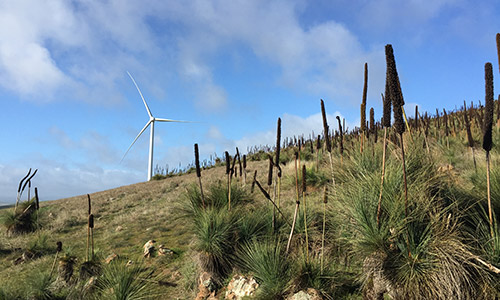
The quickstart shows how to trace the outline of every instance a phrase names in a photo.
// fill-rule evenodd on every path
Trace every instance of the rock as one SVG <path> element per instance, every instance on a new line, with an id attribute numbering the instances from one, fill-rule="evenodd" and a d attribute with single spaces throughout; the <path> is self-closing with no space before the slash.
<path id="1" fill-rule="evenodd" d="M 234 275 L 227 287 L 225 295 L 225 299 L 232 299 L 239 300 L 243 298 L 241 297 L 248 296 L 254 296 L 255 292 L 259 285 L 252 276 L 248 278 L 240 275 Z"/>
<path id="2" fill-rule="evenodd" d="M 195 300 L 207 300 L 216 299 L 215 297 L 216 289 L 216 285 L 213 279 L 209 273 L 205 272 L 200 275 L 199 282 L 199 292 L 196 297 Z"/>
<path id="3" fill-rule="evenodd" d="M 159 256 L 168 255 L 172 255 L 174 254 L 173 250 L 166 248 L 162 243 L 160 246 L 159 244 L 158 250 L 158 254 Z"/>
<path id="4" fill-rule="evenodd" d="M 400 292 L 388 278 L 386 275 L 384 267 L 387 258 L 387 254 L 383 253 L 374 252 L 363 260 L 363 273 L 365 277 L 365 285 L 363 291 L 363 299 L 370 300 L 384 300 L 384 294 L 386 294 L 392 299 L 401 299 Z"/>
<path id="5" fill-rule="evenodd" d="M 23 263 L 34 258 L 35 256 L 35 254 L 28 250 L 27 250 L 23 252 L 22 255 L 13 261 L 14 265 L 22 264 Z"/>
<path id="6" fill-rule="evenodd" d="M 143 247 L 144 251 L 144 257 L 147 258 L 151 257 L 153 255 L 154 249 L 155 248 L 154 245 L 156 241 L 154 240 L 149 240 L 149 241 L 145 243 Z"/>
<path id="7" fill-rule="evenodd" d="M 123 227 L 121 226 L 117 226 L 115 230 L 115 232 L 118 232 L 123 230 Z"/>
<path id="8" fill-rule="evenodd" d="M 113 253 L 111 254 L 105 259 L 105 263 L 108 264 L 119 257 L 118 256 L 116 253 Z"/>
<path id="9" fill-rule="evenodd" d="M 215 281 L 212 277 L 208 272 L 205 272 L 201 274 L 199 280 L 199 284 L 204 286 L 205 287 L 211 292 L 215 291 L 216 290 L 216 286 Z"/>
<path id="10" fill-rule="evenodd" d="M 323 299 L 318 291 L 314 289 L 310 288 L 309 288 L 305 291 L 303 290 L 296 293 L 289 297 L 288 300 L 321 300 Z"/>

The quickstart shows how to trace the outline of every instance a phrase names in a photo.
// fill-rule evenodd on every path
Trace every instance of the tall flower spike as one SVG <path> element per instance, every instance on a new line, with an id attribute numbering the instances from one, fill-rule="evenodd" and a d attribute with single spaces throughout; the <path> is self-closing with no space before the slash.
<path id="1" fill-rule="evenodd" d="M 199 157 L 199 152 L 198 145 L 196 142 L 194 145 L 195 163 L 197 177 L 201 177 L 201 173 Z"/>
<path id="2" fill-rule="evenodd" d="M 230 164 L 231 164 L 230 159 L 229 153 L 226 151 L 225 152 L 226 169 L 226 174 L 229 174 L 230 172 L 230 167 L 231 169 Z"/>
<path id="3" fill-rule="evenodd" d="M 389 86 L 388 81 L 386 76 L 385 94 L 385 98 L 383 93 L 382 95 L 381 93 L 383 104 L 383 114 L 382 125 L 387 128 L 391 127 L 391 104 L 392 106 L 391 100 Z"/>
<path id="4" fill-rule="evenodd" d="M 278 118 L 277 125 L 277 131 L 276 146 L 276 150 L 275 163 L 278 167 L 280 160 L 280 151 L 281 147 L 280 143 L 281 139 L 281 120 L 282 119 Z"/>
<path id="5" fill-rule="evenodd" d="M 500 33 L 497 33 L 496 36 L 497 53 L 499 66 L 500 69 Z"/>
<path id="6" fill-rule="evenodd" d="M 361 126 L 361 131 L 364 132 L 366 131 L 366 106 L 367 90 L 368 72 L 368 68 L 367 63 L 365 63 L 364 68 L 364 82 L 362 99 L 360 116 L 361 118 L 360 124 Z"/>
<path id="7" fill-rule="evenodd" d="M 402 95 L 395 60 L 392 45 L 388 44 L 385 48 L 386 55 L 387 71 L 387 78 L 389 87 L 390 97 L 393 106 L 394 116 L 394 125 L 395 129 L 398 134 L 402 134 L 405 130 L 402 111 L 401 106 L 402 108 L 403 102 Z"/>
<path id="8" fill-rule="evenodd" d="M 321 98 L 321 109 L 323 122 L 324 132 L 324 136 L 326 144 L 327 151 L 330 152 L 331 152 L 331 142 L 329 136 L 329 130 L 327 120 L 325 106 L 324 107 L 324 102 Z"/>
<path id="9" fill-rule="evenodd" d="M 370 121 L 369 125 L 370 123 L 369 131 L 372 133 L 376 132 L 375 131 L 375 125 L 374 112 L 374 108 L 372 108 L 374 107 L 370 108 Z"/>
<path id="10" fill-rule="evenodd" d="M 493 104 L 494 98 L 493 92 L 494 94 L 493 85 L 493 78 L 492 63 L 486 63 L 485 66 L 485 111 L 483 125 L 483 149 L 486 151 L 490 151 L 492 147 L 492 135 L 493 113 L 494 108 Z"/>

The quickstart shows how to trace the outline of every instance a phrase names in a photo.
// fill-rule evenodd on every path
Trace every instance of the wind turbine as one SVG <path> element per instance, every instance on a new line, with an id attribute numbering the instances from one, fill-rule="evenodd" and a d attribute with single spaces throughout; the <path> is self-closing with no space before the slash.
<path id="1" fill-rule="evenodd" d="M 147 111 L 149 118 L 149 120 L 144 127 L 139 133 L 134 140 L 130 146 L 127 150 L 122 159 L 123 160 L 131 148 L 144 131 L 151 125 L 150 130 L 150 145 L 149 152 L 148 173 L 148 181 L 150 181 L 152 176 L 153 160 L 154 135 L 154 128 L 155 122 L 169 122 L 188 123 L 192 123 L 194 122 L 176 120 L 160 118 L 155 118 L 152 114 L 144 98 L 142 93 L 132 75 L 127 71 L 127 73 L 133 82 L 141 97 Z"/>

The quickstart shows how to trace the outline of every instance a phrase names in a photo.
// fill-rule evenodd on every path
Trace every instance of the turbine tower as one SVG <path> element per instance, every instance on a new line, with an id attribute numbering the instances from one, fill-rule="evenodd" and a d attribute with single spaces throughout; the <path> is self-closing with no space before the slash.
<path id="1" fill-rule="evenodd" d="M 170 122 L 189 123 L 193 122 L 159 118 L 155 118 L 152 114 L 144 98 L 142 93 L 132 75 L 127 71 L 127 73 L 133 82 L 141 97 L 147 111 L 149 118 L 149 120 L 143 128 L 136 137 L 130 146 L 127 150 L 122 159 L 123 160 L 131 148 L 144 131 L 151 125 L 150 130 L 150 146 L 149 151 L 148 174 L 148 181 L 150 181 L 152 176 L 153 170 L 152 171 L 153 165 L 153 159 L 154 137 L 154 128 L 155 122 Z"/>

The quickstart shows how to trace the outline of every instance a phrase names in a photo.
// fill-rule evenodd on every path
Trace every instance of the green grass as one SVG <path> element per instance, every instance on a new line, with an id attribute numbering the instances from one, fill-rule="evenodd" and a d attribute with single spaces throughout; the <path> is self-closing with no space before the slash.
<path id="1" fill-rule="evenodd" d="M 291 278 L 290 266 L 290 262 L 285 254 L 283 244 L 279 241 L 271 239 L 267 239 L 260 241 L 253 241 L 243 246 L 238 254 L 239 264 L 243 270 L 252 274 L 260 285 L 257 296 L 258 299 L 274 299 L 286 294 L 287 285 Z"/>
<path id="2" fill-rule="evenodd" d="M 103 275 L 98 280 L 96 284 L 97 290 L 95 295 L 96 299 L 122 300 L 137 299 L 154 299 L 158 294 L 156 285 L 157 279 L 150 275 L 149 271 L 142 264 L 138 263 L 133 264 L 130 266 L 126 266 L 125 261 L 116 261 L 106 266 L 103 271 Z"/>
<path id="3" fill-rule="evenodd" d="M 355 135 L 346 136 L 342 161 L 336 147 L 332 153 L 335 187 L 332 182 L 329 157 L 322 153 L 318 167 L 307 146 L 302 153 L 301 162 L 307 166 L 308 193 L 307 198 L 308 245 L 309 257 L 305 256 L 304 214 L 302 199 L 290 253 L 283 252 L 291 228 L 279 214 L 273 229 L 273 208 L 258 190 L 250 192 L 253 171 L 257 169 L 259 182 L 266 182 L 269 147 L 256 148 L 248 160 L 247 184 L 233 179 L 231 190 L 231 211 L 228 206 L 227 179 L 224 166 L 205 169 L 202 177 L 205 196 L 205 209 L 202 203 L 196 176 L 188 171 L 182 175 L 92 194 L 96 227 L 94 231 L 95 247 L 99 253 L 93 262 L 103 267 L 92 273 L 98 276 L 99 289 L 84 296 L 99 299 L 127 299 L 131 297 L 148 299 L 192 299 L 196 297 L 199 275 L 203 270 L 212 273 L 221 289 L 235 272 L 254 276 L 260 285 L 257 297 L 281 299 L 306 288 L 316 288 L 327 299 L 361 299 L 377 278 L 372 275 L 377 271 L 397 297 L 404 299 L 491 299 L 499 296 L 500 278 L 478 260 L 500 269 L 500 244 L 498 224 L 500 209 L 500 178 L 498 149 L 492 151 L 491 189 L 495 218 L 493 239 L 491 235 L 487 213 L 484 151 L 476 149 L 478 168 L 476 173 L 463 133 L 457 137 L 449 136 L 449 149 L 445 139 L 434 137 L 432 126 L 429 135 L 430 154 L 423 147 L 423 136 L 412 130 L 413 138 L 405 133 L 406 167 L 408 179 L 408 215 L 405 211 L 401 150 L 393 142 L 388 145 L 380 224 L 377 224 L 377 207 L 380 190 L 382 155 L 382 139 L 376 144 L 365 142 L 364 153 L 359 153 L 359 141 Z M 41 229 L 30 219 L 27 224 L 35 225 L 21 234 L 7 234 L 7 229 L 21 222 L 9 207 L 2 211 L 4 229 L 0 233 L 0 299 L 42 299 L 77 298 L 82 292 L 84 281 L 91 275 L 86 272 L 86 195 L 42 204 L 39 217 Z M 295 174 L 293 156 L 296 147 L 283 148 L 281 157 L 283 176 L 280 207 L 287 221 L 291 222 L 295 206 Z M 71 286 L 57 290 L 48 288 L 56 278 L 48 276 L 55 254 L 55 241 L 63 241 L 63 254 L 77 258 Z M 329 190 L 325 248 L 325 266 L 322 273 L 320 264 L 322 217 L 322 185 L 327 185 Z M 151 239 L 176 251 L 175 255 L 142 259 L 142 244 Z M 18 265 L 12 265 L 26 250 L 36 254 L 37 258 Z M 115 252 L 121 257 L 116 263 L 105 265 L 102 259 Z M 129 260 L 143 262 L 127 267 L 123 264 Z M 159 278 L 172 284 L 163 287 L 158 284 Z M 499 142 L 499 131 L 494 129 L 494 141 Z M 481 135 L 477 127 L 472 130 L 476 139 Z"/>

